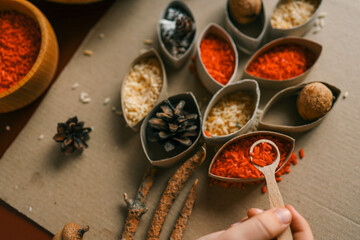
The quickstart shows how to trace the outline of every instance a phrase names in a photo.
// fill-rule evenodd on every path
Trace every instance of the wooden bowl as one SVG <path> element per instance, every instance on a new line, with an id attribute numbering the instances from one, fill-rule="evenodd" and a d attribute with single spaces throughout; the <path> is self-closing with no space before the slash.
<path id="1" fill-rule="evenodd" d="M 229 140 L 239 135 L 247 132 L 250 128 L 252 124 L 255 119 L 257 109 L 258 109 L 260 98 L 260 90 L 258 84 L 255 80 L 247 79 L 226 85 L 225 87 L 221 89 L 213 96 L 208 105 L 205 111 L 204 118 L 202 125 L 202 130 L 203 137 L 205 142 L 210 145 L 223 144 Z M 254 107 L 253 113 L 247 123 L 238 130 L 230 134 L 218 136 L 214 136 L 205 134 L 205 124 L 212 108 L 224 97 L 235 93 L 241 91 L 247 91 L 253 95 Z"/>
<path id="2" fill-rule="evenodd" d="M 203 31 L 197 43 L 196 50 L 197 51 L 196 56 L 196 69 L 198 73 L 201 82 L 206 89 L 213 94 L 226 85 L 221 84 L 214 79 L 208 72 L 201 58 L 200 44 L 205 37 L 210 34 L 213 34 L 227 42 L 231 46 L 234 56 L 235 62 L 234 71 L 232 75 L 227 84 L 229 84 L 235 80 L 236 73 L 238 68 L 238 54 L 236 46 L 230 35 L 221 27 L 214 23 L 210 23 Z"/>
<path id="3" fill-rule="evenodd" d="M 184 2 L 178 1 L 172 1 L 165 9 L 165 10 L 160 19 L 157 25 L 157 34 L 160 47 L 160 51 L 163 57 L 164 57 L 164 61 L 171 66 L 176 69 L 180 68 L 187 62 L 191 55 L 192 55 L 195 44 L 196 28 L 196 22 L 194 17 L 190 9 Z M 161 31 L 161 27 L 160 20 L 165 18 L 166 11 L 172 7 L 178 8 L 180 9 L 188 14 L 192 19 L 194 23 L 195 27 L 194 35 L 189 47 L 188 48 L 185 52 L 185 53 L 178 57 L 173 56 L 168 50 L 165 45 L 162 38 Z"/>
<path id="4" fill-rule="evenodd" d="M 53 78 L 58 64 L 58 43 L 54 32 L 49 22 L 40 10 L 31 3 L 27 1 L 15 0 L 10 1 L 0 1 L 0 11 L 7 10 L 14 10 L 30 17 L 39 24 L 41 33 L 41 43 L 39 53 L 35 62 L 29 72 L 15 85 L 0 94 L 0 113 L 9 112 L 23 107 L 31 103 L 43 93 L 47 89 Z"/>
<path id="5" fill-rule="evenodd" d="M 296 103 L 297 97 L 302 88 L 312 82 L 310 82 L 287 88 L 279 92 L 272 97 L 266 105 L 260 118 L 259 123 L 259 129 L 277 131 L 287 133 L 295 133 L 304 132 L 309 130 L 319 125 L 322 121 L 330 112 L 333 108 L 337 101 L 341 93 L 340 89 L 330 84 L 325 82 L 320 82 L 325 85 L 332 91 L 334 98 L 332 106 L 329 112 L 328 112 L 323 116 L 317 119 L 310 121 L 306 121 L 301 118 L 297 111 L 297 107 Z"/>
<path id="6" fill-rule="evenodd" d="M 179 94 L 167 98 L 174 106 L 182 100 L 185 100 L 186 103 L 184 107 L 184 111 L 190 114 L 194 113 L 198 114 L 198 118 L 196 119 L 195 124 L 197 126 L 198 130 L 197 136 L 192 137 L 192 144 L 188 147 L 181 145 L 179 145 L 173 150 L 167 153 L 164 149 L 164 144 L 157 142 L 152 142 L 147 138 L 152 134 L 149 125 L 149 120 L 154 117 L 155 117 L 157 112 L 161 111 L 161 106 L 165 104 L 165 100 L 157 104 L 146 117 L 143 122 L 141 126 L 140 134 L 142 146 L 146 156 L 151 165 L 161 167 L 169 167 L 182 160 L 194 153 L 197 148 L 201 137 L 201 117 L 200 108 L 196 99 L 192 92 L 187 92 Z"/>
<path id="7" fill-rule="evenodd" d="M 230 140 L 223 145 L 218 151 L 213 158 L 210 164 L 208 171 L 208 176 L 215 179 L 222 181 L 229 182 L 252 182 L 262 180 L 264 179 L 264 177 L 247 179 L 241 178 L 234 178 L 219 176 L 212 173 L 211 172 L 212 167 L 215 162 L 220 154 L 230 145 L 238 141 L 249 137 L 261 135 L 262 136 L 271 136 L 279 138 L 284 140 L 290 143 L 290 148 L 288 153 L 287 154 L 283 164 L 278 168 L 276 172 L 282 168 L 287 162 L 290 158 L 294 150 L 295 146 L 295 139 L 292 138 L 286 135 L 280 133 L 268 131 L 255 131 L 257 132 L 253 132 L 241 135 Z"/>
<path id="8" fill-rule="evenodd" d="M 126 113 L 125 108 L 125 95 L 124 93 L 125 89 L 124 84 L 130 71 L 134 65 L 135 65 L 140 61 L 147 58 L 154 57 L 159 61 L 161 69 L 162 83 L 161 89 L 159 94 L 157 97 L 157 99 L 154 104 L 153 107 L 159 102 L 165 98 L 167 94 L 167 80 L 165 68 L 160 56 L 156 50 L 154 49 L 149 49 L 149 50 L 141 54 L 132 61 L 123 80 L 121 90 L 121 104 L 124 118 L 126 123 L 132 130 L 137 131 L 139 130 L 142 121 L 151 110 L 150 108 L 147 113 L 142 119 L 135 123 L 132 123 L 129 119 Z"/>
<path id="9" fill-rule="evenodd" d="M 237 22 L 230 16 L 229 7 L 229 1 L 227 1 L 225 13 L 225 25 L 226 29 L 233 38 L 236 44 L 237 48 L 247 54 L 251 54 L 255 52 L 259 47 L 263 45 L 266 39 L 267 35 L 268 26 L 268 22 L 266 18 L 266 14 L 264 5 L 262 0 L 261 10 L 259 15 L 255 21 L 245 25 L 235 23 Z"/>
<path id="10" fill-rule="evenodd" d="M 307 39 L 299 37 L 283 37 L 285 38 L 280 38 L 272 41 L 261 48 L 249 59 L 244 69 L 243 78 L 249 78 L 257 80 L 260 86 L 265 88 L 278 89 L 289 87 L 298 84 L 303 81 L 313 68 L 320 56 L 322 51 L 322 46 L 317 43 Z M 303 73 L 295 77 L 284 80 L 273 80 L 255 76 L 251 74 L 246 71 L 251 63 L 256 60 L 259 56 L 275 47 L 286 44 L 296 44 L 304 47 L 308 50 L 313 53 L 315 58 L 312 66 Z"/>

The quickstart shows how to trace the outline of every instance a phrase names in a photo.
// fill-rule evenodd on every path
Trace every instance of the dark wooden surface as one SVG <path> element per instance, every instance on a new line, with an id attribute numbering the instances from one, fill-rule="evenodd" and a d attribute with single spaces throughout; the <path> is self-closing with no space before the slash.
<path id="1" fill-rule="evenodd" d="M 97 3 L 82 5 L 70 5 L 53 3 L 42 0 L 31 0 L 46 16 L 53 27 L 56 34 L 59 46 L 59 63 L 56 74 L 53 81 L 56 81 L 56 78 L 66 65 L 88 32 L 96 23 L 112 4 L 116 0 L 108 0 Z M 52 239 L 52 234 L 39 226 L 34 222 L 27 218 L 5 203 L 4 201 L 0 200 L 0 239 L 13 240 L 23 239 L 32 240 Z M 45 92 L 41 97 L 31 104 L 24 108 L 10 113 L 0 114 L 0 161 L 2 156 L 24 127 L 46 94 Z M 6 130 L 6 126 L 10 126 L 10 131 Z"/>

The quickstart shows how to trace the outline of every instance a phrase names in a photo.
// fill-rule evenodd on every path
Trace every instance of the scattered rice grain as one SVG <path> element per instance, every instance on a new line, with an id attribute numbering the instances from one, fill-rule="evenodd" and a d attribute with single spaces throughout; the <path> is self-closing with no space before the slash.
<path id="1" fill-rule="evenodd" d="M 105 101 L 104 99 L 103 105 L 107 105 L 110 101 L 110 98 L 108 96 L 106 99 L 105 97 Z"/>
<path id="2" fill-rule="evenodd" d="M 343 96 L 343 99 L 346 99 L 348 97 L 349 93 L 346 91 Z"/>
<path id="3" fill-rule="evenodd" d="M 90 50 L 85 50 L 84 53 L 85 56 L 92 56 L 93 54 L 94 53 Z"/>
<path id="4" fill-rule="evenodd" d="M 8 125 L 4 128 L 8 131 L 12 130 L 10 129 L 12 128 Z"/>
<path id="5" fill-rule="evenodd" d="M 91 100 L 91 98 L 90 98 L 88 93 L 84 92 L 81 92 L 80 95 L 80 101 L 83 103 L 89 103 Z"/>
<path id="6" fill-rule="evenodd" d="M 43 140 L 44 139 L 44 135 L 42 133 L 38 138 L 38 140 Z"/>
<path id="7" fill-rule="evenodd" d="M 151 45 L 153 44 L 153 40 L 151 39 L 145 39 L 144 42 L 144 44 Z"/>
<path id="8" fill-rule="evenodd" d="M 78 84 L 77 82 L 72 85 L 72 90 L 74 90 L 79 86 L 79 82 Z"/>

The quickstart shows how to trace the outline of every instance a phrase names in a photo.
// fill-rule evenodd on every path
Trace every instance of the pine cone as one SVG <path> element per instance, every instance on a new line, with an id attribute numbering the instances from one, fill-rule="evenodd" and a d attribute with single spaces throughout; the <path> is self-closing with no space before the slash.
<path id="1" fill-rule="evenodd" d="M 64 123 L 58 123 L 57 130 L 57 134 L 52 138 L 57 142 L 61 143 L 61 151 L 69 154 L 75 151 L 79 151 L 82 152 L 84 148 L 87 148 L 88 146 L 86 143 L 87 140 L 89 140 L 89 132 L 91 132 L 91 128 L 84 128 L 84 122 L 79 122 L 76 116 L 69 119 Z"/>
<path id="2" fill-rule="evenodd" d="M 165 100 L 166 105 L 161 105 L 162 112 L 157 112 L 156 117 L 149 119 L 149 124 L 152 130 L 151 134 L 149 136 L 149 141 L 154 142 L 158 141 L 164 143 L 165 152 L 169 152 L 175 149 L 177 142 L 185 146 L 190 146 L 193 142 L 192 137 L 196 137 L 198 134 L 198 128 L 194 121 L 198 118 L 198 114 L 195 113 L 191 114 L 187 114 L 183 109 L 185 105 L 185 101 L 183 100 L 180 101 L 174 109 L 173 105 L 172 105 L 169 100 Z"/>

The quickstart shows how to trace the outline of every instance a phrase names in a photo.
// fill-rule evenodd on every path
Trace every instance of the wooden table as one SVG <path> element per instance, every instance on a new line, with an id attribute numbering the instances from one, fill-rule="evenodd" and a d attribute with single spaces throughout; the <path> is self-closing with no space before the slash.
<path id="1" fill-rule="evenodd" d="M 52 25 L 56 34 L 59 46 L 59 62 L 56 74 L 53 81 L 55 81 L 57 77 L 66 65 L 88 32 L 107 10 L 115 0 L 109 0 L 99 3 L 84 5 L 73 5 L 59 4 L 38 0 L 31 0 L 46 16 Z M 10 206 L 0 199 L 0 227 L 1 239 L 13 240 L 18 239 L 32 239 L 43 240 L 52 238 L 52 234 L 18 212 Z M 0 114 L 0 158 L 11 144 L 26 124 L 42 100 L 46 93 L 44 93 L 41 97 L 31 104 L 24 108 L 10 113 Z M 10 131 L 6 131 L 6 126 L 10 126 Z"/>

